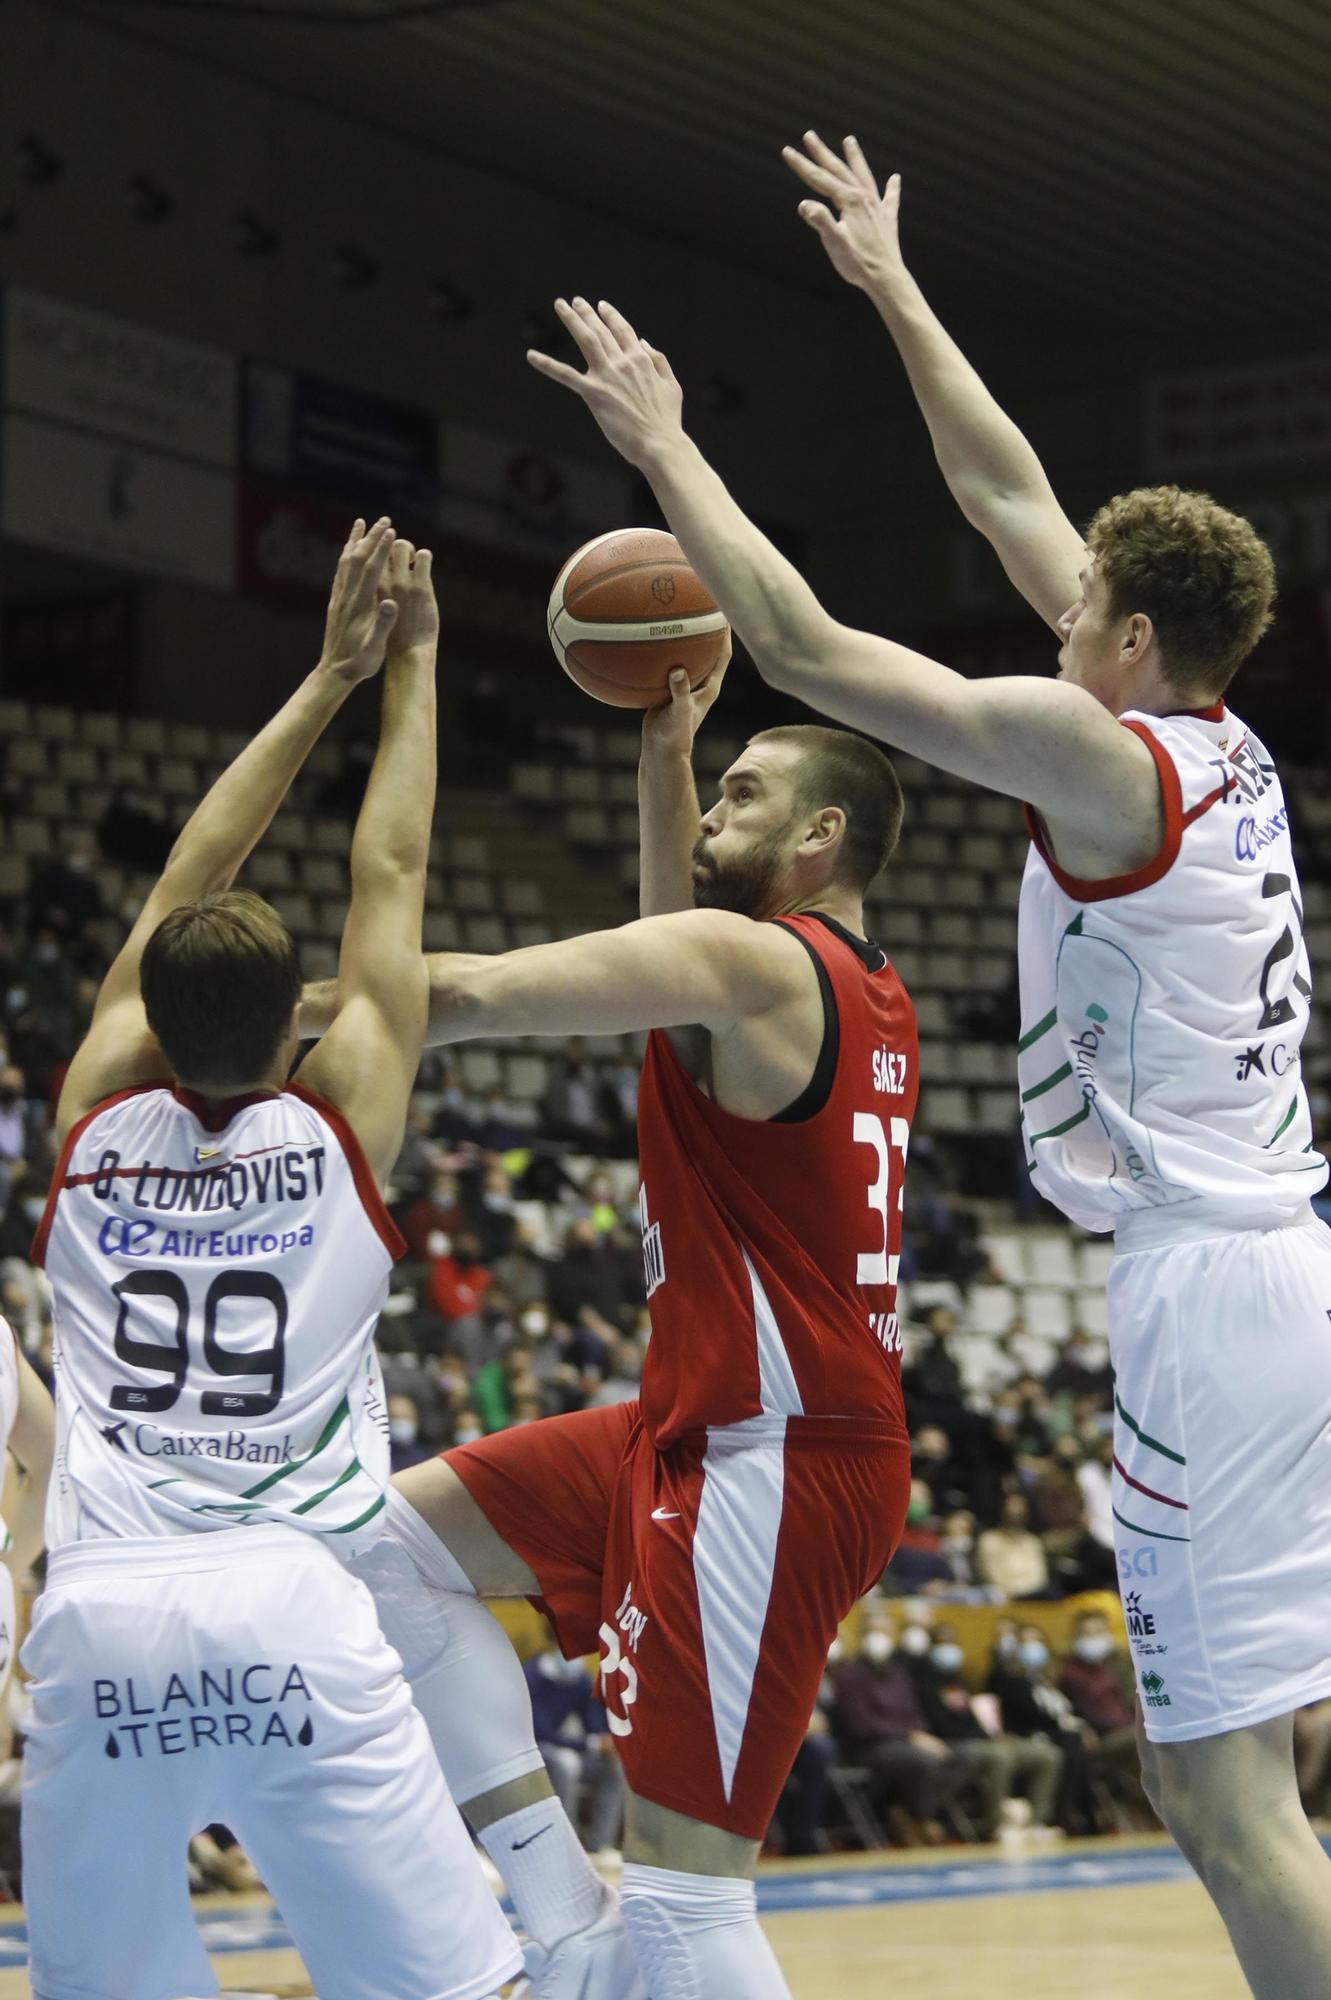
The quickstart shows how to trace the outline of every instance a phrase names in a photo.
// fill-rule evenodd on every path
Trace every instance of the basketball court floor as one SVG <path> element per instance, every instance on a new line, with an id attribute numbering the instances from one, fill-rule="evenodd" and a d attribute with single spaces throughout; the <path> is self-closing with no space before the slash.
<path id="1" fill-rule="evenodd" d="M 848 1994 L 891 1993 L 895 2000 L 972 2000 L 979 1989 L 987 2000 L 1123 2000 L 1124 1995 L 1167 1988 L 1171 2000 L 1243 2000 L 1248 1991 L 1230 1955 L 1222 1926 L 1177 1852 L 1166 1839 L 1147 1838 L 1062 1844 L 1057 1850 L 951 1849 L 924 1859 L 917 1853 L 771 1865 L 759 1877 L 759 1899 L 764 1921 L 797 2000 L 843 2000 Z M 202 1898 L 195 1907 L 220 1980 L 229 1993 L 294 1999 L 312 1993 L 280 1919 L 265 1896 Z M 21 1909 L 0 1910 L 0 2000 L 27 2000 L 25 1931 Z"/>

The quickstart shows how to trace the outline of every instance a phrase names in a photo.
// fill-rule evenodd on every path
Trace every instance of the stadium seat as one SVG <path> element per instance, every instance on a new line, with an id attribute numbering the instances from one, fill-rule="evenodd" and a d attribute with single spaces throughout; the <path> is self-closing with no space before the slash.
<path id="1" fill-rule="evenodd" d="M 423 946 L 426 951 L 456 951 L 460 945 L 460 936 L 457 917 L 450 909 L 430 909 L 425 912 L 423 927 Z"/>
<path id="2" fill-rule="evenodd" d="M 1021 1312 L 1030 1334 L 1047 1341 L 1060 1342 L 1065 1338 L 1073 1322 L 1072 1300 L 1069 1293 L 1064 1289 L 1028 1284 L 1021 1294 Z"/>
<path id="3" fill-rule="evenodd" d="M 1075 1288 L 1078 1279 L 1071 1238 L 1065 1231 L 1038 1231 L 1031 1234 L 1027 1242 L 1027 1273 L 1029 1282 L 1039 1285 L 1060 1287 L 1066 1291 Z"/>

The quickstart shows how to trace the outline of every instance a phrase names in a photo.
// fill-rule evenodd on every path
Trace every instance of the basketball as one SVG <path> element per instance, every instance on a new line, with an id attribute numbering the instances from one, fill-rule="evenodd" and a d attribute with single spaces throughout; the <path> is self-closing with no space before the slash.
<path id="1" fill-rule="evenodd" d="M 549 601 L 548 628 L 553 649 L 563 669 L 586 693 L 610 705 L 631 709 L 650 709 L 668 699 L 668 675 L 678 666 L 688 671 L 691 688 L 699 685 L 719 662 L 726 643 L 727 619 L 689 565 L 674 535 L 653 529 L 619 529 L 583 544 L 563 565 Z"/>

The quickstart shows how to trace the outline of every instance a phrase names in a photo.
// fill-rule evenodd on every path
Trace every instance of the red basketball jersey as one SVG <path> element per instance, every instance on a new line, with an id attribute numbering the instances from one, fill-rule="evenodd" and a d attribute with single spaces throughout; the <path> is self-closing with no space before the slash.
<path id="1" fill-rule="evenodd" d="M 904 1425 L 896 1299 L 905 1157 L 917 1095 L 918 1044 L 913 1004 L 884 953 L 823 916 L 805 914 L 779 920 L 810 952 L 823 991 L 825 1030 L 819 1065 L 810 1086 L 787 1112 L 765 1122 L 745 1119 L 718 1107 L 687 1075 L 664 1032 L 649 1037 L 639 1096 L 640 1215 L 652 1334 L 642 1379 L 642 1414 L 658 1450 L 685 1433 L 766 1415 L 842 1417 Z"/>

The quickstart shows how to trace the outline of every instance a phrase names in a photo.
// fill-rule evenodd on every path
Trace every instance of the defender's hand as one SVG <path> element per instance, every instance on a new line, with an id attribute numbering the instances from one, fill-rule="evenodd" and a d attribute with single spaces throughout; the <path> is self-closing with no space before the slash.
<path id="1" fill-rule="evenodd" d="M 381 591 L 395 534 L 387 517 L 382 517 L 367 531 L 364 521 L 357 518 L 340 558 L 331 591 L 320 667 L 352 683 L 373 677 L 383 664 L 387 640 L 399 612 L 395 601 Z"/>
<path id="2" fill-rule="evenodd" d="M 665 356 L 644 342 L 616 309 L 603 300 L 596 311 L 580 296 L 571 302 L 555 300 L 555 310 L 588 364 L 586 373 L 534 350 L 528 350 L 528 361 L 539 373 L 580 395 L 609 441 L 628 461 L 642 469 L 662 442 L 682 435 L 682 391 Z"/>
<path id="3" fill-rule="evenodd" d="M 719 694 L 731 657 L 731 633 L 727 626 L 722 655 L 717 664 L 696 689 L 690 689 L 687 672 L 682 668 L 672 669 L 669 678 L 669 696 L 667 701 L 644 712 L 643 725 L 644 750 L 690 756 L 696 733 Z"/>
<path id="4" fill-rule="evenodd" d="M 381 588 L 384 600 L 393 602 L 397 607 L 396 618 L 392 623 L 388 651 L 394 658 L 414 648 L 433 648 L 437 646 L 439 631 L 439 612 L 432 581 L 432 555 L 430 550 L 414 548 L 408 540 L 397 538 L 387 560 Z"/>
<path id="5" fill-rule="evenodd" d="M 843 159 L 812 131 L 804 134 L 805 152 L 790 146 L 783 148 L 783 159 L 809 188 L 824 197 L 824 201 L 802 200 L 798 214 L 815 231 L 839 275 L 868 293 L 889 287 L 906 275 L 898 236 L 898 215 L 901 185 L 900 174 L 891 175 L 881 195 L 872 172 L 855 137 L 845 138 Z"/>

